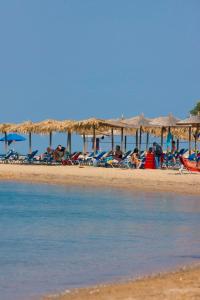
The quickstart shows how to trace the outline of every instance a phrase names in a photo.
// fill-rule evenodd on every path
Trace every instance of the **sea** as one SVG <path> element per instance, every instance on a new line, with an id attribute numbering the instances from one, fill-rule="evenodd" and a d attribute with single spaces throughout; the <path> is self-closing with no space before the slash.
<path id="1" fill-rule="evenodd" d="M 0 182 L 0 300 L 21 300 L 38 299 L 45 294 L 52 294 L 76 288 L 103 283 L 116 282 L 169 270 L 200 261 L 200 197 L 161 193 L 141 193 L 123 190 L 114 190 L 106 187 L 98 189 L 87 187 L 82 188 L 58 186 L 43 184 L 30 184 L 11 182 Z"/>

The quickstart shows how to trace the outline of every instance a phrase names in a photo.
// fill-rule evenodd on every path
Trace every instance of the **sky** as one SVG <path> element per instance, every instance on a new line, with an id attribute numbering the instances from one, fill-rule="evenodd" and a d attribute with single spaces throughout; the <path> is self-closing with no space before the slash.
<path id="1" fill-rule="evenodd" d="M 95 116 L 105 118 L 130 117 L 143 113 L 148 117 L 154 117 L 171 113 L 181 118 L 187 117 L 189 111 L 200 98 L 200 61 L 199 57 L 200 49 L 200 0 L 169 0 L 165 1 L 157 0 L 99 0 L 12 0 L 6 1 L 0 0 L 0 101 L 1 105 L 0 114 L 0 122 L 20 122 L 28 120 L 39 121 L 50 118 L 57 119 L 83 119 Z"/>
<path id="2" fill-rule="evenodd" d="M 19 122 L 27 120 L 39 121 L 47 118 L 68 119 L 81 119 L 95 116 L 104 118 L 125 116 L 129 117 L 142 113 L 150 117 L 167 114 L 171 112 L 180 117 L 185 117 L 200 97 L 200 78 L 199 74 L 200 64 L 200 0 L 170 0 L 166 1 L 156 0 L 124 0 L 83 0 L 11 0 L 9 1 L 0 1 L 0 36 L 1 40 L 0 55 L 0 95 L 1 109 L 0 116 L 1 122 Z"/>

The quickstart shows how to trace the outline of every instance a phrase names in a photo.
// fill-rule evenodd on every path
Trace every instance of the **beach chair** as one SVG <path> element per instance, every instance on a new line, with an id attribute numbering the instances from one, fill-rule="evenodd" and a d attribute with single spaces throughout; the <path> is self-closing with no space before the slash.
<path id="1" fill-rule="evenodd" d="M 114 161 L 110 163 L 110 166 L 114 168 L 114 167 L 121 168 L 129 168 L 129 165 L 131 154 L 134 152 L 130 150 L 128 151 L 123 155 L 122 159 L 117 162 L 118 161 Z"/>
<path id="2" fill-rule="evenodd" d="M 71 157 L 67 158 L 69 159 L 63 160 L 61 161 L 62 165 L 75 165 L 79 164 L 78 159 L 78 158 L 81 154 L 81 152 L 76 152 L 72 154 Z"/>
<path id="3" fill-rule="evenodd" d="M 103 158 L 108 152 L 104 151 L 102 151 L 100 152 L 94 156 L 93 157 L 90 161 L 89 164 L 90 165 L 97 167 L 100 166 L 99 164 Z"/>
<path id="4" fill-rule="evenodd" d="M 0 159 L 0 163 L 11 163 L 15 161 L 17 161 L 19 156 L 17 152 L 13 150 L 9 150 L 7 153 L 7 154 L 1 156 Z"/>
<path id="5" fill-rule="evenodd" d="M 82 165 L 88 165 L 91 160 L 94 156 L 94 152 L 89 152 L 91 153 L 87 153 L 83 154 L 83 152 L 78 158 L 79 164 Z"/>
<path id="6" fill-rule="evenodd" d="M 35 157 L 38 152 L 38 150 L 34 150 L 36 151 L 32 151 L 32 153 L 28 154 L 17 161 L 20 163 L 23 164 L 30 164 L 35 162 L 35 160 L 36 162 Z"/>

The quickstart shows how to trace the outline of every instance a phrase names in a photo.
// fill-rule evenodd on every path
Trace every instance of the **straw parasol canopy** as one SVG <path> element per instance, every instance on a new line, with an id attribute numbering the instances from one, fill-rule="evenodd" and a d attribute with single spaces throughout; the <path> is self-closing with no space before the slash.
<path id="1" fill-rule="evenodd" d="M 83 120 L 75 122 L 72 127 L 72 130 L 80 134 L 90 134 L 92 133 L 94 129 L 98 131 L 103 133 L 105 130 L 105 132 L 110 129 L 116 129 L 125 128 L 126 126 L 124 123 L 115 121 L 116 120 L 107 120 L 94 118 L 90 118 L 90 119 Z"/>
<path id="2" fill-rule="evenodd" d="M 72 132 L 74 131 L 74 127 L 73 127 L 76 122 L 77 121 L 71 120 L 63 120 L 60 124 L 60 132 Z"/>
<path id="3" fill-rule="evenodd" d="M 140 132 L 146 131 L 144 130 L 148 127 L 149 127 L 151 120 L 151 119 L 145 117 L 144 114 L 143 114 L 127 119 L 125 119 L 124 122 L 125 122 L 130 126 L 133 128 L 130 130 L 128 130 L 128 133 L 136 133 L 137 130 L 140 129 Z"/>
<path id="4" fill-rule="evenodd" d="M 200 127 L 200 115 L 191 115 L 190 117 L 183 120 L 178 121 L 177 124 L 178 125 L 186 125 L 184 126 L 188 125 L 194 127 Z"/>
<path id="5" fill-rule="evenodd" d="M 163 116 L 156 118 L 152 119 L 149 125 L 149 127 L 175 127 L 177 126 L 177 122 L 180 120 L 171 114 L 167 115 L 169 116 Z"/>
<path id="6" fill-rule="evenodd" d="M 5 133 L 13 131 L 11 129 L 13 125 L 14 124 L 8 123 L 4 123 L 0 124 L 0 133 Z"/>
<path id="7" fill-rule="evenodd" d="M 184 129 L 177 125 L 177 122 L 180 120 L 171 114 L 167 115 L 169 116 L 162 116 L 155 118 L 150 121 L 149 126 L 145 128 L 145 132 L 146 131 L 153 135 L 158 137 L 161 136 L 166 136 L 167 134 L 167 128 L 170 128 L 171 133 L 176 137 L 180 138 L 180 135 L 184 135 Z"/>
<path id="8" fill-rule="evenodd" d="M 16 124 L 11 127 L 11 131 L 14 132 L 25 134 L 28 134 L 35 131 L 34 130 L 35 123 L 34 123 L 30 121 L 27 121 L 19 124 Z"/>
<path id="9" fill-rule="evenodd" d="M 38 134 L 48 134 L 54 132 L 63 132 L 63 121 L 54 120 L 50 119 L 48 119 L 34 124 L 33 129 L 32 127 L 32 132 Z"/>
<path id="10" fill-rule="evenodd" d="M 197 149 L 197 142 L 199 134 L 200 124 L 200 116 L 199 114 L 197 115 L 192 115 L 188 118 L 177 122 L 178 125 L 183 126 L 183 125 L 189 127 L 189 153 L 191 153 L 191 142 L 193 138 L 195 142 L 195 152 Z"/>
<path id="11" fill-rule="evenodd" d="M 137 128 L 144 127 L 148 127 L 151 121 L 151 119 L 145 117 L 144 114 L 143 114 L 130 118 L 123 120 L 125 123 L 133 127 L 139 129 Z"/>
<path id="12" fill-rule="evenodd" d="M 128 135 L 130 135 L 135 134 L 137 129 L 134 125 L 129 122 L 128 121 L 127 123 L 128 119 L 113 119 L 115 120 L 110 120 L 110 121 L 115 123 L 119 125 L 120 125 L 121 130 L 118 129 L 120 128 L 116 128 L 114 131 L 114 135 L 118 135 L 121 134 L 122 129 L 125 136 Z"/>

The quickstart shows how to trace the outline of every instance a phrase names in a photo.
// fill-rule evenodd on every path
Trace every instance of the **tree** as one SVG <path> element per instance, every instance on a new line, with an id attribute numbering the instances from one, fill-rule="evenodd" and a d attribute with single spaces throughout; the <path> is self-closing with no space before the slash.
<path id="1" fill-rule="evenodd" d="M 194 108 L 189 112 L 193 115 L 198 115 L 200 112 L 200 101 L 198 101 Z"/>

